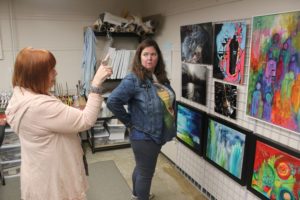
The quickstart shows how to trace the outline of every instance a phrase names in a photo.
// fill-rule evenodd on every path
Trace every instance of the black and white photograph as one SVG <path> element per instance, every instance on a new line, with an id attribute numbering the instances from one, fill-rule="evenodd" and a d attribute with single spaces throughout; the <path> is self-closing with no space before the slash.
<path id="1" fill-rule="evenodd" d="M 186 98 L 190 100 L 198 103 L 204 105 L 206 105 L 206 89 L 207 71 L 207 67 L 199 64 L 183 63 L 182 64 L 182 97 Z"/>

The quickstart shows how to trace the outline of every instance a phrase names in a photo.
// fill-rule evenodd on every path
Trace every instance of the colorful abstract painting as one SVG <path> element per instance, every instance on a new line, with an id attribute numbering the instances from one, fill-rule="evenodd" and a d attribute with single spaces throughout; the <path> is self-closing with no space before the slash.
<path id="1" fill-rule="evenodd" d="M 188 63 L 207 64 L 212 64 L 212 23 L 201 23 L 203 24 L 198 24 L 182 26 L 180 27 L 181 41 L 181 61 L 184 62 Z"/>
<path id="2" fill-rule="evenodd" d="M 215 32 L 214 39 L 215 43 L 214 48 L 214 55 L 213 76 L 214 78 L 221 79 L 225 81 L 238 84 L 242 84 L 244 81 L 244 71 L 246 39 L 246 22 L 225 22 L 227 23 L 215 24 Z"/>
<path id="3" fill-rule="evenodd" d="M 208 125 L 206 141 L 206 150 L 204 156 L 207 160 L 241 184 L 245 184 L 244 183 L 245 170 L 244 169 L 246 160 L 244 159 L 246 154 L 247 138 L 250 132 L 243 129 L 241 129 L 234 125 L 218 118 L 210 116 L 208 119 Z"/>
<path id="4" fill-rule="evenodd" d="M 226 84 L 219 82 L 216 81 L 215 84 L 215 99 L 214 97 L 215 106 L 214 108 L 215 112 L 219 113 L 225 116 L 229 117 L 233 119 L 236 119 L 236 115 L 237 93 L 237 86 L 228 84 Z"/>
<path id="5" fill-rule="evenodd" d="M 250 67 L 250 72 L 248 89 L 247 110 L 247 114 L 251 116 L 296 132 L 300 132 L 300 41 L 300 11 L 296 12 L 292 12 L 262 16 L 253 17 Z"/>
<path id="6" fill-rule="evenodd" d="M 187 105 L 181 102 L 177 102 L 177 114 L 176 112 L 177 120 L 177 136 L 176 134 L 177 139 L 197 154 L 202 156 L 203 138 L 204 133 L 205 135 L 206 121 L 206 117 L 207 119 L 206 113 L 195 108 Z"/>
<path id="7" fill-rule="evenodd" d="M 295 200 L 300 200 L 300 162 L 299 153 L 291 152 L 286 152 L 283 147 L 277 146 L 272 145 L 265 141 L 257 140 L 256 143 L 254 161 L 250 184 L 248 184 L 248 188 L 262 199 L 266 199 L 271 200 L 275 199 L 282 200 L 286 199 Z"/>

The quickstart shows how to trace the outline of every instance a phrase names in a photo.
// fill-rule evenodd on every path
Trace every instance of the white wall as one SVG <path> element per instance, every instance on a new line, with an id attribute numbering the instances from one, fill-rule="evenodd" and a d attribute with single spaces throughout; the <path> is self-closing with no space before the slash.
<path id="1" fill-rule="evenodd" d="M 214 80 L 212 77 L 212 67 L 208 66 L 210 70 L 208 81 L 208 102 L 207 106 L 203 106 L 180 97 L 181 93 L 181 68 L 180 35 L 180 26 L 184 25 L 195 24 L 206 22 L 217 22 L 241 20 L 246 20 L 248 31 L 247 38 L 247 50 L 245 76 L 245 81 L 242 85 L 238 85 L 238 103 L 237 120 L 226 119 L 282 144 L 300 151 L 300 133 L 296 133 L 261 122 L 248 117 L 245 113 L 245 108 L 247 96 L 247 85 L 249 65 L 249 56 L 251 36 L 251 18 L 254 16 L 282 12 L 300 10 L 300 0 L 288 0 L 284 1 L 278 0 L 241 0 L 225 1 L 215 0 L 217 1 L 202 0 L 198 1 L 194 0 L 179 0 L 175 1 L 163 0 L 159 0 L 160 4 L 158 5 L 155 0 L 150 3 L 157 6 L 151 7 L 144 6 L 143 13 L 149 14 L 164 13 L 164 19 L 161 29 L 155 37 L 163 51 L 167 49 L 172 53 L 172 64 L 171 83 L 177 94 L 177 99 L 212 114 L 223 117 L 214 112 Z M 196 155 L 179 142 L 173 141 L 163 147 L 162 152 L 166 155 L 191 178 L 199 184 L 211 195 L 219 200 L 259 199 L 247 190 L 245 186 L 243 187 L 238 184 L 226 175 L 208 163 L 202 158 Z"/>
<path id="2" fill-rule="evenodd" d="M 2 42 L 2 46 L 4 59 L 0 60 L 0 90 L 7 90 L 11 89 L 11 79 L 14 61 L 16 55 L 19 50 L 27 46 L 31 46 L 37 48 L 43 48 L 52 51 L 57 60 L 58 81 L 64 85 L 67 81 L 70 88 L 75 88 L 76 83 L 81 77 L 81 66 L 83 43 L 83 28 L 94 23 L 100 13 L 107 11 L 117 15 L 121 15 L 122 11 L 127 10 L 134 14 L 138 15 L 140 10 L 140 3 L 136 0 L 126 0 L 122 1 L 112 0 L 53 0 L 49 1 L 41 0 L 0 0 L 0 35 Z"/>

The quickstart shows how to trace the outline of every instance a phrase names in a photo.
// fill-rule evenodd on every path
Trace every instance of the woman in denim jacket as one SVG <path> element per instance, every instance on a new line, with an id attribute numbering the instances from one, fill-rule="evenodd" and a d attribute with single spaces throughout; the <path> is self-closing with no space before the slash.
<path id="1" fill-rule="evenodd" d="M 132 72 L 128 74 L 114 90 L 109 97 L 107 103 L 108 107 L 120 121 L 124 123 L 130 132 L 130 137 L 131 145 L 135 158 L 136 165 L 132 174 L 133 190 L 132 199 L 145 200 L 151 199 L 155 196 L 150 193 L 151 184 L 156 165 L 158 155 L 163 144 L 170 140 L 175 136 L 176 132 L 174 112 L 175 106 L 175 93 L 171 87 L 166 73 L 165 66 L 160 49 L 155 41 L 151 39 L 146 39 L 140 43 L 136 51 L 133 63 Z M 123 107 L 128 104 L 128 111 Z"/>

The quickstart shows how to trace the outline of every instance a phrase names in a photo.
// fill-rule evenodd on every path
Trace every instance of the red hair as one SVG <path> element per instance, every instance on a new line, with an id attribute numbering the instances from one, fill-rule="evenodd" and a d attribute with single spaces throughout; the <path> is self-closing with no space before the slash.
<path id="1" fill-rule="evenodd" d="M 56 65 L 56 60 L 54 56 L 50 51 L 39 49 L 35 49 L 28 47 L 23 49 L 18 53 L 14 67 L 14 71 L 13 76 L 12 83 L 14 87 L 17 86 L 32 90 L 33 92 L 41 94 L 48 94 L 49 87 L 49 75 L 51 71 Z"/>

